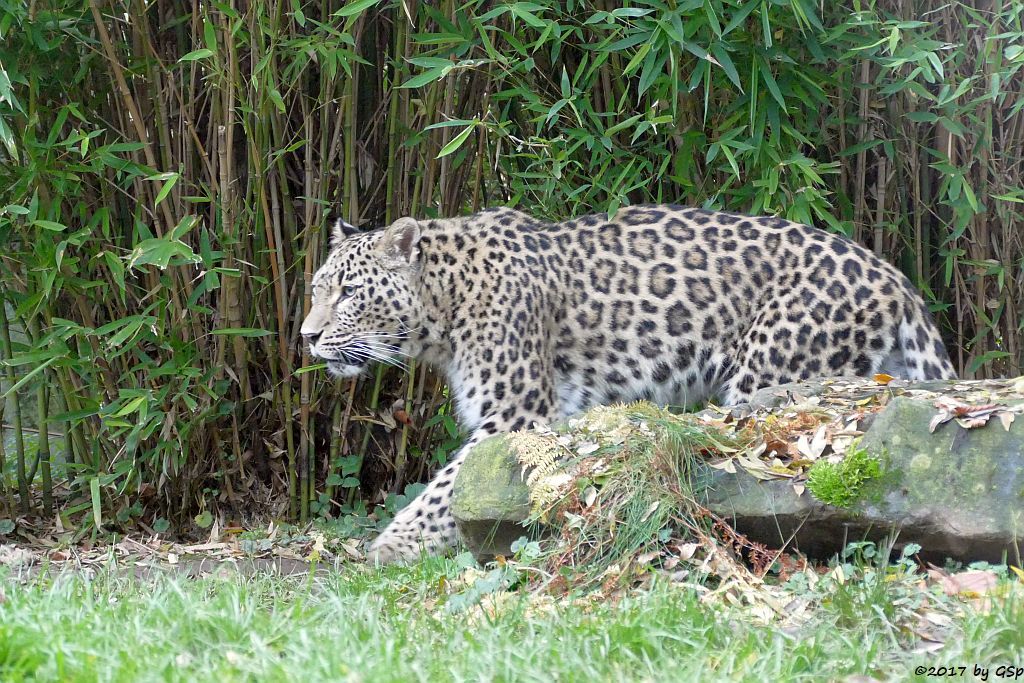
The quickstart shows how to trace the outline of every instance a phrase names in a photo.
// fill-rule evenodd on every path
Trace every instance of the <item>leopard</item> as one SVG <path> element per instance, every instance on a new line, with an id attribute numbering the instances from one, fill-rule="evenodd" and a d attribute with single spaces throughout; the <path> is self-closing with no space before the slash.
<path id="1" fill-rule="evenodd" d="M 724 407 L 746 404 L 760 388 L 822 377 L 887 375 L 912 380 L 953 379 L 956 375 L 939 331 L 922 296 L 900 270 L 846 236 L 774 216 L 756 216 L 674 205 L 634 205 L 557 222 L 542 220 L 507 206 L 449 219 L 400 218 L 384 228 L 362 231 L 340 220 L 333 225 L 329 255 L 312 277 L 311 305 L 299 329 L 312 357 L 325 361 L 327 372 L 338 377 L 358 377 L 377 361 L 402 366 L 414 359 L 433 368 L 445 378 L 466 440 L 418 495 L 398 513 L 367 549 L 373 563 L 407 562 L 421 555 L 445 553 L 458 543 L 458 527 L 450 509 L 454 479 L 469 450 L 488 436 L 556 422 L 594 406 L 641 400 L 686 407 L 713 399 Z"/>

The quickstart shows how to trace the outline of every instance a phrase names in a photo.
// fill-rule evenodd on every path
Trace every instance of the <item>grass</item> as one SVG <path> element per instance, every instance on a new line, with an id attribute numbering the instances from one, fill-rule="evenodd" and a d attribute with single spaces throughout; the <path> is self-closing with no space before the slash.
<path id="1" fill-rule="evenodd" d="M 1020 664 L 1024 647 L 1024 604 L 1007 599 L 986 613 L 967 611 L 947 626 L 944 649 L 927 655 L 913 651 L 896 614 L 910 597 L 899 582 L 849 582 L 827 595 L 818 595 L 811 619 L 796 627 L 761 625 L 740 609 L 701 602 L 693 591 L 656 581 L 652 590 L 630 593 L 620 600 L 556 600 L 514 591 L 506 594 L 495 609 L 453 609 L 458 603 L 450 598 L 467 572 L 452 560 L 428 560 L 410 567 L 374 570 L 355 565 L 299 577 L 221 575 L 196 580 L 167 574 L 143 581 L 101 573 L 92 579 L 81 573 L 17 582 L 10 576 L 0 584 L 0 681 L 291 681 L 348 680 L 371 681 L 540 681 L 737 680 L 835 680 L 859 673 L 894 680 L 925 680 L 913 674 L 915 666 Z"/>

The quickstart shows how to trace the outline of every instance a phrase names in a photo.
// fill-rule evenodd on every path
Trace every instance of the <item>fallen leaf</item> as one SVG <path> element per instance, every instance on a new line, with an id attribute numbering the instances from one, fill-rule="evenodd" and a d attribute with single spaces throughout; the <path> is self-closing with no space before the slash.
<path id="1" fill-rule="evenodd" d="M 952 618 L 947 615 L 929 610 L 925 610 L 919 615 L 923 618 L 930 622 L 931 624 L 942 627 L 947 627 L 952 626 L 953 622 Z"/>
<path id="2" fill-rule="evenodd" d="M 640 521 L 640 523 L 646 522 L 660 506 L 660 501 L 654 501 L 649 507 L 644 514 Z"/>
<path id="3" fill-rule="evenodd" d="M 895 379 L 895 377 L 884 373 L 875 374 L 873 378 L 875 382 L 881 385 L 887 385 Z"/>
<path id="4" fill-rule="evenodd" d="M 988 593 L 998 585 L 998 580 L 996 574 L 989 570 L 970 570 L 953 574 L 937 568 L 929 568 L 928 573 L 931 578 L 938 583 L 947 595 L 974 598 L 980 597 Z"/>
<path id="5" fill-rule="evenodd" d="M 733 459 L 725 459 L 720 461 L 709 463 L 712 468 L 719 469 L 731 474 L 735 474 L 737 470 L 736 469 Z"/>
<path id="6" fill-rule="evenodd" d="M 815 459 L 821 456 L 828 444 L 826 438 L 826 425 L 821 425 L 815 434 L 810 444 L 811 450 Z"/>
<path id="7" fill-rule="evenodd" d="M 687 561 L 693 558 L 693 557 L 700 546 L 698 543 L 676 543 L 675 548 L 678 553 L 678 557 L 680 560 Z"/>
<path id="8" fill-rule="evenodd" d="M 637 559 L 638 564 L 643 565 L 649 564 L 656 558 L 660 555 L 660 551 L 649 551 L 638 556 Z"/>
<path id="9" fill-rule="evenodd" d="M 8 544 L 9 545 L 0 545 L 0 565 L 6 565 L 15 567 L 31 563 L 35 556 L 29 551 L 23 548 Z"/>

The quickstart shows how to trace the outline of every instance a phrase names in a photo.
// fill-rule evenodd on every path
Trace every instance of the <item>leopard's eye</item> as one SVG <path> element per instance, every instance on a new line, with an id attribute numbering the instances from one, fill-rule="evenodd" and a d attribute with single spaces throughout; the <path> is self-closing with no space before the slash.
<path id="1" fill-rule="evenodd" d="M 342 294 L 346 297 L 350 297 L 354 295 L 357 289 L 357 287 L 353 285 L 345 285 L 342 289 Z"/>

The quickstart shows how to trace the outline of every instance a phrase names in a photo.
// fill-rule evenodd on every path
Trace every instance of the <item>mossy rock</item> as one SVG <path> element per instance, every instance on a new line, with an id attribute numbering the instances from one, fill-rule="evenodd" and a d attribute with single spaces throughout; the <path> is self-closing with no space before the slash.
<path id="1" fill-rule="evenodd" d="M 875 417 L 858 446 L 881 463 L 881 477 L 863 482 L 853 503 L 842 508 L 819 501 L 807 491 L 798 496 L 789 481 L 759 481 L 741 470 L 734 475 L 715 470 L 704 502 L 712 511 L 732 521 L 739 531 L 774 548 L 788 541 L 812 557 L 827 557 L 852 540 L 877 539 L 897 530 L 899 544 L 914 542 L 922 546 L 922 556 L 931 559 L 1009 561 L 1019 565 L 1018 549 L 1024 537 L 1024 420 L 1015 421 L 1007 432 L 996 418 L 981 428 L 963 429 L 954 420 L 929 433 L 929 423 L 937 410 L 931 401 L 897 396 Z"/>
<path id="2" fill-rule="evenodd" d="M 1024 537 L 1024 418 L 1015 421 L 1007 431 L 995 417 L 985 426 L 967 430 L 951 420 L 929 433 L 929 424 L 936 411 L 932 400 L 896 396 L 872 421 L 858 446 L 880 463 L 881 475 L 862 482 L 850 504 L 840 507 L 817 500 L 808 490 L 799 495 L 789 480 L 760 481 L 743 470 L 731 473 L 702 466 L 695 480 L 702 482 L 699 498 L 713 513 L 732 522 L 738 531 L 775 549 L 789 543 L 812 557 L 827 558 L 853 540 L 878 539 L 897 530 L 899 543 L 920 543 L 925 559 L 984 560 L 1020 564 L 1019 548 Z M 525 532 L 522 524 L 529 512 L 528 492 L 518 464 L 501 437 L 494 437 L 472 450 L 455 482 L 453 511 L 466 544 L 480 557 L 507 553 L 510 543 Z"/>
<path id="3" fill-rule="evenodd" d="M 461 539 L 477 557 L 483 559 L 502 554 L 508 554 L 511 544 L 526 532 L 521 523 L 527 519 L 530 511 L 529 493 L 522 476 L 522 471 L 515 456 L 509 451 L 504 434 L 485 439 L 473 449 L 462 465 L 454 484 L 452 507 Z"/>

